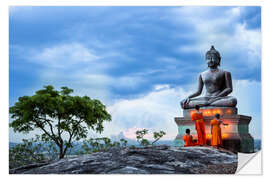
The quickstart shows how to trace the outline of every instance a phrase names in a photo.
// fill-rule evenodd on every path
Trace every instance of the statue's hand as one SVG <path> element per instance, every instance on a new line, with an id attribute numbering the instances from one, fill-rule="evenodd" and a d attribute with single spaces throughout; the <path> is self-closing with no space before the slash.
<path id="1" fill-rule="evenodd" d="M 190 98 L 186 98 L 184 101 L 184 104 L 188 104 L 190 102 Z"/>
<path id="2" fill-rule="evenodd" d="M 215 98 L 210 98 L 212 99 L 208 100 L 207 105 L 209 105 L 216 101 L 218 98 L 219 97 L 213 97 Z"/>

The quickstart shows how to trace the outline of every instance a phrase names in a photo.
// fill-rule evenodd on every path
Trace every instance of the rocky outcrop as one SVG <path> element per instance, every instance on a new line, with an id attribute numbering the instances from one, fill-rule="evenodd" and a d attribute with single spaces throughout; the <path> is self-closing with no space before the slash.
<path id="1" fill-rule="evenodd" d="M 10 174 L 201 174 L 234 174 L 237 168 L 237 155 L 225 150 L 219 150 L 209 147 L 186 147 L 178 148 L 166 146 L 158 146 L 154 147 L 134 148 L 113 148 L 105 152 L 100 152 L 73 157 L 65 158 L 58 161 L 47 164 L 37 165 L 32 168 L 26 167 L 10 170 Z"/>

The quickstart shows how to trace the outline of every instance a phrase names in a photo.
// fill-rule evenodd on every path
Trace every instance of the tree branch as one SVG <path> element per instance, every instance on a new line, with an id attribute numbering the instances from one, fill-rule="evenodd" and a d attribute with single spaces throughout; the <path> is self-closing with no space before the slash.
<path id="1" fill-rule="evenodd" d="M 58 135 L 61 146 L 63 144 L 63 140 L 61 136 L 62 132 L 60 130 L 60 123 L 61 117 L 58 117 Z"/>
<path id="2" fill-rule="evenodd" d="M 53 140 L 54 140 L 57 145 L 60 146 L 60 145 L 56 138 L 48 133 L 41 124 L 37 122 L 37 126 L 43 130 L 45 134 L 46 134 Z"/>
<path id="3" fill-rule="evenodd" d="M 76 130 L 76 128 L 82 121 L 83 123 L 83 120 L 79 120 L 77 124 L 76 123 L 73 129 L 72 127 L 73 131 L 72 132 L 68 131 L 69 135 L 68 145 L 69 143 L 70 145 L 73 136 Z M 68 148 L 68 146 L 66 146 L 64 150 L 64 154 L 65 154 Z"/>
<path id="4" fill-rule="evenodd" d="M 68 144 L 70 144 L 72 139 L 72 137 L 74 133 L 74 131 L 71 133 L 69 130 L 68 132 L 70 136 L 68 142 Z M 66 144 L 64 151 L 63 155 L 64 154 L 65 155 L 68 148 L 68 146 Z"/>
<path id="5" fill-rule="evenodd" d="M 153 144 L 159 140 L 160 139 L 162 138 L 160 137 L 161 138 L 157 138 L 156 140 L 151 143 Z"/>
<path id="6" fill-rule="evenodd" d="M 50 127 L 50 132 L 51 130 L 52 136 L 56 139 L 57 139 L 55 133 L 54 133 L 52 125 L 48 119 L 44 118 L 42 118 L 38 117 L 38 119 L 46 121 Z"/>

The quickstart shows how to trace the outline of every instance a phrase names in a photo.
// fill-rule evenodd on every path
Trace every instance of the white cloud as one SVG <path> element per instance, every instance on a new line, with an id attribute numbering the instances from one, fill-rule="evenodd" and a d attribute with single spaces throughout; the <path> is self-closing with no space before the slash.
<path id="1" fill-rule="evenodd" d="M 233 16 L 239 16 L 241 13 L 241 9 L 239 7 L 235 7 L 233 8 L 230 10 L 229 10 L 227 14 Z"/>
<path id="2" fill-rule="evenodd" d="M 144 82 L 144 79 L 140 76 L 122 76 L 124 77 L 114 78 L 112 82 L 111 80 L 111 85 L 112 87 L 123 88 L 135 88 L 140 84 Z"/>
<path id="3" fill-rule="evenodd" d="M 244 115 L 250 116 L 253 118 L 252 119 L 249 126 L 249 130 L 251 134 L 254 138 L 261 138 L 262 131 L 261 106 L 262 102 L 261 91 L 261 83 L 256 81 L 242 80 L 237 80 L 233 81 L 234 90 L 232 94 L 234 96 L 238 99 L 238 105 L 237 103 L 238 112 L 239 114 Z"/>
<path id="4" fill-rule="evenodd" d="M 234 80 L 233 83 L 233 91 L 232 95 L 238 98 L 238 105 L 239 113 L 244 114 L 250 114 L 252 115 L 259 112 L 261 109 L 261 83 L 257 81 L 241 80 Z"/>
<path id="5" fill-rule="evenodd" d="M 156 86 L 155 84 L 154 89 L 158 91 L 158 90 L 169 89 L 170 88 L 169 84 L 159 84 L 157 85 Z"/>
<path id="6" fill-rule="evenodd" d="M 257 68 L 260 66 L 261 56 L 261 34 L 260 29 L 247 29 L 246 23 L 239 23 L 239 16 L 246 10 L 243 8 L 235 7 L 231 8 L 226 11 L 220 11 L 216 16 L 216 8 L 210 7 L 184 7 L 182 8 L 174 9 L 173 14 L 174 22 L 180 25 L 185 24 L 189 25 L 193 27 L 190 31 L 185 33 L 185 37 L 194 37 L 191 39 L 195 39 L 195 42 L 189 45 L 182 44 L 178 47 L 177 51 L 190 53 L 194 52 L 199 53 L 203 55 L 208 49 L 209 51 L 211 45 L 215 45 L 218 50 L 220 50 L 221 56 L 226 56 L 230 54 L 238 55 L 239 59 L 236 61 L 242 62 L 250 68 Z M 233 61 L 232 59 L 229 61 Z"/>
<path id="7" fill-rule="evenodd" d="M 237 46 L 235 47 L 231 47 L 231 51 L 234 48 L 236 48 L 236 50 L 242 50 L 243 52 L 247 52 L 246 56 L 247 58 L 247 64 L 251 67 L 253 66 L 260 67 L 261 57 L 261 32 L 258 30 L 247 30 L 246 28 L 246 24 L 240 24 L 242 25 L 237 25 L 236 30 L 236 32 L 233 39 L 231 39 L 231 40 L 235 39 Z M 237 49 L 240 48 L 242 49 Z"/>
<path id="8" fill-rule="evenodd" d="M 193 92 L 195 85 L 191 85 L 188 89 L 185 90 L 180 87 L 176 88 L 171 88 L 166 85 L 157 85 L 155 90 L 150 93 L 138 98 L 129 100 L 120 100 L 108 107 L 108 111 L 112 114 L 112 122 L 106 124 L 104 134 L 117 134 L 122 131 L 127 138 L 134 139 L 136 130 L 144 128 L 149 129 L 151 132 L 163 130 L 168 134 L 163 139 L 174 139 L 177 133 L 177 127 L 174 121 L 174 117 L 182 116 L 182 110 L 180 107 L 179 102 Z M 238 104 L 237 106 L 239 114 L 244 115 L 251 116 L 252 118 L 249 128 L 251 135 L 255 138 L 261 138 L 261 111 L 260 113 L 261 105 L 261 86 L 260 82 L 244 80 L 233 80 L 234 90 L 233 94 L 238 100 Z M 151 134 L 147 137 L 150 138 Z"/>
<path id="9" fill-rule="evenodd" d="M 114 67 L 117 63 L 113 62 L 110 58 L 117 56 L 122 56 L 122 53 L 109 51 L 99 54 L 92 49 L 88 48 L 82 44 L 75 42 L 67 44 L 59 44 L 44 48 L 41 49 L 24 47 L 17 45 L 11 45 L 12 53 L 22 56 L 22 53 L 24 59 L 33 63 L 40 64 L 45 67 L 39 70 L 40 81 L 39 79 L 40 89 L 44 85 L 52 84 L 58 89 L 63 86 L 68 86 L 76 90 L 79 95 L 87 95 L 93 98 L 99 99 L 106 103 L 110 104 L 112 101 L 110 89 L 113 88 L 132 89 L 137 88 L 140 84 L 145 82 L 143 76 L 135 74 L 117 77 L 110 76 L 105 72 L 109 69 Z"/>
<path id="10" fill-rule="evenodd" d="M 104 136 L 109 137 L 112 135 L 116 135 L 122 132 L 126 138 L 134 139 L 136 130 L 144 128 L 149 129 L 150 133 L 147 137 L 151 139 L 152 135 L 151 132 L 163 130 L 167 133 L 162 139 L 166 139 L 173 140 L 177 134 L 177 126 L 174 121 L 174 117 L 182 117 L 182 111 L 179 102 L 193 92 L 196 85 L 190 85 L 190 87 L 186 89 L 180 87 L 172 88 L 165 84 L 161 84 L 156 86 L 157 88 L 153 91 L 143 96 L 133 99 L 126 99 L 118 100 L 113 104 L 107 107 L 108 112 L 112 115 L 112 121 L 104 123 L 104 131 L 101 135 L 91 132 L 89 133 L 89 137 L 98 136 Z M 249 127 L 251 135 L 255 138 L 261 138 L 261 86 L 260 82 L 244 80 L 234 80 L 233 82 L 234 90 L 232 94 L 234 96 L 238 99 L 238 104 L 237 106 L 239 114 L 243 115 L 252 116 L 252 120 Z M 20 134 L 10 133 L 10 141 L 13 141 L 19 137 L 21 137 Z"/>
<path id="11" fill-rule="evenodd" d="M 90 62 L 99 59 L 99 57 L 91 50 L 83 46 L 82 44 L 78 43 L 72 43 L 70 44 L 63 44 L 57 45 L 47 48 L 45 48 L 39 51 L 34 53 L 34 55 L 30 58 L 31 60 L 36 62 L 37 63 L 41 63 L 44 65 L 58 68 L 63 67 L 71 66 L 75 64 L 75 65 L 79 63 Z"/>
<path id="12" fill-rule="evenodd" d="M 107 124 L 104 133 L 108 133 L 116 134 L 123 131 L 129 139 L 133 137 L 131 132 L 135 131 L 142 128 L 150 129 L 152 131 L 158 131 L 162 130 L 167 133 L 164 139 L 172 139 L 176 136 L 177 132 L 177 127 L 174 121 L 174 117 L 181 116 L 180 106 L 179 102 L 189 94 L 190 92 L 185 91 L 181 88 L 169 88 L 168 85 L 157 85 L 163 89 L 158 88 L 158 89 L 144 96 L 135 99 L 127 100 L 120 100 L 114 104 L 108 107 L 108 111 L 112 114 L 112 122 Z M 111 124 L 113 128 L 113 132 L 111 128 Z"/>

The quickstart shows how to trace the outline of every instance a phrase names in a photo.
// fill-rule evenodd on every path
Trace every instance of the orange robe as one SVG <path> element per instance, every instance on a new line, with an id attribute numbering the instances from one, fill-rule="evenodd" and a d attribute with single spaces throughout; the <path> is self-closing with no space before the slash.
<path id="1" fill-rule="evenodd" d="M 190 135 L 185 135 L 184 134 L 183 139 L 185 143 L 184 147 L 185 146 L 186 147 L 190 146 L 194 146 L 195 145 L 192 139 L 192 136 Z"/>
<path id="2" fill-rule="evenodd" d="M 216 119 L 212 119 L 214 120 L 211 120 L 210 124 L 212 127 L 212 134 L 211 145 L 214 146 L 218 146 L 222 145 L 222 141 L 221 130 L 220 126 L 221 122 Z"/>
<path id="3" fill-rule="evenodd" d="M 197 144 L 200 145 L 205 145 L 206 143 L 206 138 L 205 127 L 203 119 L 203 117 L 202 113 L 198 113 L 196 112 L 192 114 L 191 118 L 196 121 L 195 126 L 197 132 L 198 138 Z"/>

